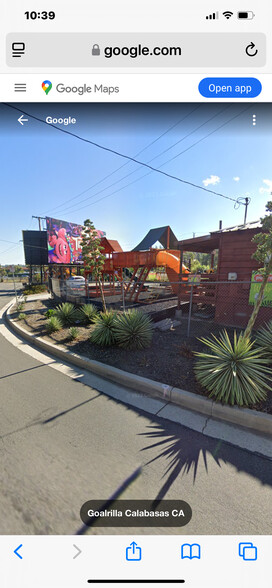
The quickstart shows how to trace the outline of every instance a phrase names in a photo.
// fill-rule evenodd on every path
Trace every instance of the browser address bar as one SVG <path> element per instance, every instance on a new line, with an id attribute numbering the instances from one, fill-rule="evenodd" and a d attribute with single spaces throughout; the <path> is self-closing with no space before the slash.
<path id="1" fill-rule="evenodd" d="M 262 33 L 121 33 L 9 33 L 6 40 L 6 58 L 8 67 L 23 68 L 55 68 L 59 67 L 80 68 L 136 68 L 195 68 L 248 68 L 263 67 L 266 63 L 266 36 Z"/>

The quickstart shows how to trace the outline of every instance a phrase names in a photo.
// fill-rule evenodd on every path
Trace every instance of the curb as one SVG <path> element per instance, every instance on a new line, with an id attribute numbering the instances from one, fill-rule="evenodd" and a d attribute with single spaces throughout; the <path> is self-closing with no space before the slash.
<path id="1" fill-rule="evenodd" d="M 209 399 L 178 388 L 137 375 L 133 374 L 88 358 L 80 356 L 70 351 L 35 336 L 13 321 L 10 316 L 12 306 L 12 302 L 5 312 L 5 316 L 8 324 L 15 333 L 27 341 L 33 346 L 43 350 L 45 352 L 59 358 L 65 362 L 70 363 L 96 374 L 106 379 L 144 394 L 149 395 L 199 413 L 208 417 L 214 418 L 234 425 L 238 425 L 246 428 L 251 429 L 255 432 L 272 436 L 272 416 L 260 412 L 245 408 L 225 406 Z"/>

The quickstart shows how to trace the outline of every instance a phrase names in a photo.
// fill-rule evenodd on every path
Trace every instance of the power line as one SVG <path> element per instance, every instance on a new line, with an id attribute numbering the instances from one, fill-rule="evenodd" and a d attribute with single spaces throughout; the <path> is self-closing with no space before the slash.
<path id="1" fill-rule="evenodd" d="M 18 248 L 20 246 L 19 242 L 18 244 L 9 248 L 5 250 L 0 252 L 0 256 L 1 255 L 14 249 Z"/>
<path id="2" fill-rule="evenodd" d="M 195 146 L 231 122 L 239 116 L 240 116 L 251 107 L 247 107 L 241 112 L 240 112 L 227 121 L 226 121 L 221 125 L 203 137 L 181 152 L 171 158 L 158 167 L 162 167 L 168 163 L 175 159 Z M 148 176 L 153 172 L 148 172 L 139 178 L 133 181 L 103 197 L 89 204 L 79 208 L 77 206 L 76 211 L 79 211 L 87 207 L 95 204 L 113 195 L 130 186 Z M 207 189 L 204 190 L 231 200 L 236 204 L 237 200 L 223 195 Z M 64 212 L 70 209 L 64 209 Z M 203 188 L 201 185 L 200 187 L 202 190 Z"/>
<path id="3" fill-rule="evenodd" d="M 248 110 L 251 107 L 248 107 L 238 114 L 233 117 L 228 121 L 227 121 L 204 137 L 202 138 L 186 149 L 165 162 L 158 167 L 162 167 L 178 157 L 192 148 L 197 144 L 209 137 L 211 135 L 219 130 L 233 120 Z M 77 209 L 77 211 L 82 210 L 82 209 L 95 204 L 115 194 L 141 180 L 151 174 L 153 172 L 148 172 L 139 178 L 131 182 L 109 194 L 83 207 Z M 206 189 L 201 186 L 195 186 L 201 188 L 208 192 L 215 194 L 232 201 L 236 204 L 237 202 L 237 198 L 235 199 L 231 198 L 219 193 Z"/>
<path id="4" fill-rule="evenodd" d="M 58 130 L 58 131 L 73 137 L 81 141 L 89 144 L 100 149 L 118 156 L 133 162 L 159 174 L 184 184 L 200 189 L 205 192 L 214 194 L 223 198 L 231 201 L 236 202 L 236 200 L 221 193 L 213 191 L 192 182 L 187 181 L 183 179 L 163 171 L 159 168 L 155 168 L 146 163 L 142 162 L 138 160 L 133 157 L 129 156 L 118 151 L 104 146 L 66 130 L 58 127 L 56 125 L 50 124 L 49 126 Z M 21 112 L 27 116 L 42 123 L 47 125 L 46 121 L 37 117 L 10 104 L 4 103 L 7 106 L 17 111 Z"/>
<path id="5" fill-rule="evenodd" d="M 154 157 L 150 159 L 147 163 L 150 163 L 162 155 L 166 152 L 173 148 L 178 144 L 182 142 L 216 117 L 223 113 L 230 106 L 227 106 L 222 110 L 211 117 L 203 123 L 187 134 L 178 141 L 164 150 Z M 75 206 L 77 206 L 95 197 L 119 183 L 128 177 L 129 177 L 141 170 L 139 169 L 133 170 L 118 180 L 87 198 L 78 203 L 67 208 L 62 209 L 66 212 Z M 147 172 L 149 173 L 141 177 L 145 177 L 152 172 Z M 203 140 L 207 137 L 205 137 L 201 139 Z M 184 152 L 182 152 L 178 155 L 180 155 Z M 158 166 L 161 167 L 163 166 Z"/>
<path id="6" fill-rule="evenodd" d="M 67 200 L 56 207 L 52 209 L 52 208 L 44 212 L 45 215 L 47 212 L 51 212 L 56 210 L 60 208 L 64 205 L 78 198 L 82 195 L 91 190 L 95 187 L 102 183 L 122 169 L 131 163 L 129 162 L 124 163 L 124 164 L 105 176 L 100 180 L 91 186 L 87 188 L 75 196 Z M 200 104 L 186 115 L 170 127 L 158 137 L 138 152 L 133 156 L 136 157 L 145 151 L 157 142 L 164 136 L 173 130 L 177 126 L 202 106 L 201 104 Z M 111 185 L 103 189 L 105 190 L 112 186 Z M 120 181 L 125 178 L 121 178 Z"/>

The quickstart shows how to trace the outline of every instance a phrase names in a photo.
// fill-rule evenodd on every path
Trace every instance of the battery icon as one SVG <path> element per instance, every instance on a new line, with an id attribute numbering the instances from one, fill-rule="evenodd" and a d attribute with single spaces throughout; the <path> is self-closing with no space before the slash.
<path id="1" fill-rule="evenodd" d="M 255 17 L 255 15 L 252 11 L 248 11 L 246 12 L 238 12 L 237 17 L 238 15 L 238 19 L 251 20 Z"/>

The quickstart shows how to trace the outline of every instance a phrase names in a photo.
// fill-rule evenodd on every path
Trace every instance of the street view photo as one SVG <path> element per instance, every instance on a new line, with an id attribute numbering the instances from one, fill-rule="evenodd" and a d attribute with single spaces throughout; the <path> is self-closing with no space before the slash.
<path id="1" fill-rule="evenodd" d="M 231 103 L 188 104 L 0 104 L 1 178 L 0 290 L 0 350 L 1 449 L 0 534 L 7 535 L 175 534 L 184 535 L 263 535 L 271 533 L 272 456 L 272 106 L 268 104 Z"/>

